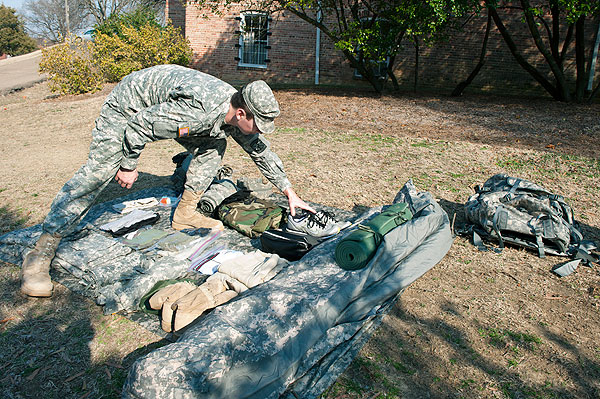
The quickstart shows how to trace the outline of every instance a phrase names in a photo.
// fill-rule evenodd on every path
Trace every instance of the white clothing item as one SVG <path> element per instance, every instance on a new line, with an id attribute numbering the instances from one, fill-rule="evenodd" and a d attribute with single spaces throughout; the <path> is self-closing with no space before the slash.
<path id="1" fill-rule="evenodd" d="M 147 197 L 149 198 L 135 199 L 137 200 L 126 201 L 113 205 L 113 209 L 123 214 L 128 213 L 136 209 L 144 209 L 159 205 L 159 201 L 154 197 Z"/>
<path id="2" fill-rule="evenodd" d="M 205 263 L 200 267 L 199 272 L 206 275 L 211 275 L 218 271 L 221 264 L 227 261 L 244 255 L 243 252 L 235 250 L 226 250 L 218 253 L 214 258 L 210 260 Z"/>

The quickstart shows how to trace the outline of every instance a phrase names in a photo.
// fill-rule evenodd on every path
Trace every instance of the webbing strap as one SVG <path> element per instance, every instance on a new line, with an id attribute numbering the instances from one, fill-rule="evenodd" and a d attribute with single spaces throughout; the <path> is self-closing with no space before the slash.
<path id="1" fill-rule="evenodd" d="M 499 246 L 500 252 L 504 247 L 504 242 L 501 234 L 500 229 L 498 226 L 498 222 L 500 217 L 500 213 L 504 213 L 506 212 L 502 206 L 500 205 L 494 215 L 493 222 L 493 228 L 496 233 L 498 237 L 499 242 Z"/>
<path id="2" fill-rule="evenodd" d="M 360 230 L 373 234 L 375 238 L 376 245 L 378 246 L 383 240 L 383 235 L 380 233 L 376 231 L 369 226 L 359 224 L 357 227 L 358 230 Z"/>
<path id="3" fill-rule="evenodd" d="M 544 246 L 542 238 L 542 236 L 536 229 L 536 243 L 538 250 L 538 256 L 541 258 L 545 258 Z"/>
<path id="4" fill-rule="evenodd" d="M 542 218 L 547 215 L 542 214 L 536 218 L 532 227 L 536 238 L 536 243 L 538 251 L 538 256 L 541 258 L 545 258 L 545 255 L 543 239 L 543 233 L 546 227 L 544 221 Z M 539 228 L 540 224 L 541 220 L 541 229 Z"/>
<path id="5" fill-rule="evenodd" d="M 477 248 L 480 251 L 484 252 L 488 251 L 488 247 L 484 244 L 482 239 L 479 235 L 474 229 L 473 232 L 473 243 Z"/>
<path id="6" fill-rule="evenodd" d="M 509 192 L 509 193 L 514 195 L 520 184 L 522 180 L 519 178 L 517 178 L 514 184 L 511 188 Z"/>

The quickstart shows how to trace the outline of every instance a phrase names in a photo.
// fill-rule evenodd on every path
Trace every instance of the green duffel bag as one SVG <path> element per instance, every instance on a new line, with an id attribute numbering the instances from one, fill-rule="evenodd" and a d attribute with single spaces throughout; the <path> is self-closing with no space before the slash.
<path id="1" fill-rule="evenodd" d="M 346 270 L 357 270 L 365 267 L 372 257 L 383 240 L 383 238 L 389 231 L 411 219 L 413 215 L 406 203 L 398 203 L 391 205 L 382 212 L 367 223 L 359 225 L 357 230 L 355 230 L 337 244 L 335 251 L 335 260 L 340 267 Z"/>

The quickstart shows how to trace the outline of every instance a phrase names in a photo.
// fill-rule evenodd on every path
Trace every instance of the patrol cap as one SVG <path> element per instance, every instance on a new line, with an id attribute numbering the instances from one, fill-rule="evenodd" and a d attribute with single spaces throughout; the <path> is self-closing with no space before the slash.
<path id="1" fill-rule="evenodd" d="M 275 98 L 272 91 L 265 81 L 260 80 L 249 83 L 242 88 L 242 95 L 247 106 L 254 116 L 256 125 L 262 133 L 269 133 L 273 132 L 275 128 L 274 123 L 274 118 L 279 116 L 280 112 L 278 103 Z"/>

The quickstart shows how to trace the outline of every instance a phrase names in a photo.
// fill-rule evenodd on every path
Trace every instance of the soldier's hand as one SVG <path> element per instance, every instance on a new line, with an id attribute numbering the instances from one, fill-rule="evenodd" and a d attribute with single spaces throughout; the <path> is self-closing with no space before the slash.
<path id="1" fill-rule="evenodd" d="M 297 208 L 303 209 L 313 213 L 317 212 L 312 208 L 312 207 L 299 198 L 291 187 L 283 191 L 286 196 L 288 197 L 288 201 L 290 210 L 290 214 L 292 217 L 295 216 L 296 211 L 294 210 Z"/>
<path id="2" fill-rule="evenodd" d="M 124 188 L 130 189 L 135 181 L 136 181 L 138 177 L 138 173 L 136 169 L 132 170 L 119 169 L 114 179 Z"/>

